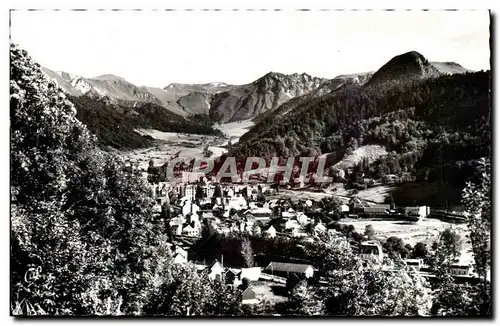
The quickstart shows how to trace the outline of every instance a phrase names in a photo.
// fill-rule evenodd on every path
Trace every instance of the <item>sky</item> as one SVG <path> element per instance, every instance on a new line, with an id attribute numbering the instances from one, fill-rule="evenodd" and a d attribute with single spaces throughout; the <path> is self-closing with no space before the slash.
<path id="1" fill-rule="evenodd" d="M 93 11 L 11 11 L 11 40 L 27 50 L 36 61 L 47 68 L 86 77 L 93 77 L 105 74 L 115 74 L 139 86 L 165 87 L 170 83 L 190 83 L 223 82 L 231 84 L 243 84 L 251 82 L 271 71 L 288 74 L 304 72 L 317 77 L 332 78 L 338 75 L 376 70 L 396 55 L 414 50 L 418 51 L 431 61 L 454 61 L 471 70 L 490 69 L 489 32 L 489 13 L 485 11 L 296 11 L 289 10 L 277 11 Z"/>

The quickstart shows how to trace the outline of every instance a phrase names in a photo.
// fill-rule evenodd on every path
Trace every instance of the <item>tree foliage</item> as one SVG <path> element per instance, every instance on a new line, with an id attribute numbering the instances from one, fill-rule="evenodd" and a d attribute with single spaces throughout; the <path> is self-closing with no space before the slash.
<path id="1" fill-rule="evenodd" d="M 242 240 L 241 247 L 241 253 L 245 262 L 245 267 L 249 268 L 254 266 L 254 256 L 250 240 L 246 237 Z"/>
<path id="2" fill-rule="evenodd" d="M 119 157 L 102 151 L 97 147 L 96 140 L 76 117 L 76 110 L 56 85 L 46 79 L 39 66 L 28 56 L 27 52 L 11 44 L 10 90 L 11 132 L 11 285 L 12 310 L 13 314 L 88 315 L 105 314 L 122 315 L 146 314 L 154 312 L 168 314 L 227 314 L 238 308 L 236 297 L 219 291 L 216 286 L 197 274 L 193 267 L 176 265 L 173 261 L 162 223 L 153 218 L 153 201 L 148 187 L 139 170 Z M 167 307 L 159 299 L 168 301 Z"/>

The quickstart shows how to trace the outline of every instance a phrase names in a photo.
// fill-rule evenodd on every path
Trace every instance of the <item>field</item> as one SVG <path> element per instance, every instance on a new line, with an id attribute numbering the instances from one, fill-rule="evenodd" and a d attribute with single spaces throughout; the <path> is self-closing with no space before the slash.
<path id="1" fill-rule="evenodd" d="M 155 165 L 161 165 L 175 157 L 178 157 L 187 160 L 194 158 L 202 158 L 206 156 L 202 153 L 206 145 L 212 153 L 211 157 L 216 157 L 221 155 L 227 151 L 223 146 L 227 143 L 226 139 L 220 137 L 203 135 L 187 134 L 164 132 L 156 130 L 137 130 L 143 135 L 148 135 L 158 140 L 162 140 L 162 144 L 155 147 L 122 152 L 124 156 L 139 163 L 139 167 L 146 169 L 150 159 L 154 159 Z"/>
<path id="2" fill-rule="evenodd" d="M 254 123 L 248 120 L 247 121 L 228 123 L 216 127 L 224 133 L 225 138 L 215 136 L 177 133 L 160 131 L 151 129 L 146 129 L 136 130 L 142 135 L 147 135 L 161 141 L 162 144 L 154 147 L 139 149 L 123 152 L 122 153 L 125 157 L 139 163 L 139 167 L 147 169 L 150 160 L 153 159 L 156 165 L 161 165 L 175 157 L 183 158 L 187 160 L 194 158 L 202 158 L 206 156 L 202 153 L 206 145 L 212 153 L 211 158 L 219 157 L 227 151 L 226 146 L 229 140 L 233 143 L 237 142 L 238 140 Z"/>
<path id="3" fill-rule="evenodd" d="M 461 262 L 465 263 L 471 261 L 473 256 L 468 252 L 470 246 L 467 242 L 466 236 L 468 233 L 466 224 L 456 224 L 435 219 L 427 218 L 415 223 L 393 220 L 381 220 L 375 219 L 344 219 L 339 222 L 342 224 L 353 225 L 356 232 L 363 233 L 367 225 L 371 225 L 375 231 L 375 238 L 382 240 L 386 239 L 392 236 L 396 236 L 400 238 L 405 242 L 414 246 L 417 242 L 422 242 L 426 243 L 428 247 L 432 245 L 432 243 L 438 239 L 439 233 L 448 228 L 451 228 L 461 235 L 463 244 Z"/>
<path id="4" fill-rule="evenodd" d="M 235 143 L 238 142 L 239 138 L 249 130 L 254 124 L 255 123 L 250 120 L 241 120 L 243 121 L 227 123 L 216 127 L 217 128 L 223 132 L 231 141 L 231 143 Z"/>

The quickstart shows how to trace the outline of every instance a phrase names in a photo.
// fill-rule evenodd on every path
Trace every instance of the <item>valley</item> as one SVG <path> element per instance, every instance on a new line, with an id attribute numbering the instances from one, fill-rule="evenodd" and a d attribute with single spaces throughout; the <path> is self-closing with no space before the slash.
<path id="1" fill-rule="evenodd" d="M 106 10 L 14 10 L 9 11 L 10 52 L 9 189 L 10 316 L 208 317 L 446 317 L 492 317 L 493 297 L 491 278 L 492 262 L 492 76 L 491 70 L 492 10 L 268 10 L 264 9 Z"/>

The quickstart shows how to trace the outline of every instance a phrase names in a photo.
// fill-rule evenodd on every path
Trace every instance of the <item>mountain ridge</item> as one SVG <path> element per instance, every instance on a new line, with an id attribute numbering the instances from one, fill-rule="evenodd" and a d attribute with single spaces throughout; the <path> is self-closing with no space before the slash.
<path id="1" fill-rule="evenodd" d="M 395 82 L 410 78 L 424 79 L 445 74 L 465 73 L 471 71 L 454 62 L 430 62 L 422 55 L 414 50 L 394 57 L 377 71 L 339 75 L 331 79 L 314 77 L 306 73 L 285 74 L 272 71 L 249 83 L 241 85 L 232 85 L 222 82 L 212 82 L 200 84 L 171 83 L 164 87 L 137 86 L 118 76 L 111 74 L 105 74 L 90 78 L 78 76 L 65 72 L 58 72 L 42 67 L 44 73 L 52 79 L 67 93 L 72 96 L 80 96 L 85 95 L 97 98 L 106 98 L 115 104 L 136 106 L 140 103 L 153 103 L 161 106 L 173 113 L 186 117 L 195 114 L 204 114 L 221 123 L 253 119 L 258 121 L 274 115 L 286 114 L 299 102 L 303 101 L 303 96 L 323 96 L 350 85 L 371 85 L 381 82 Z M 284 108 L 279 108 L 290 100 L 294 100 Z"/>
<path id="2" fill-rule="evenodd" d="M 412 51 L 401 54 L 394 57 L 376 71 L 370 79 L 367 84 L 372 85 L 377 83 L 394 82 L 401 82 L 405 79 L 411 78 L 412 79 L 421 79 L 439 77 L 441 74 L 422 54 L 416 51 Z"/>

